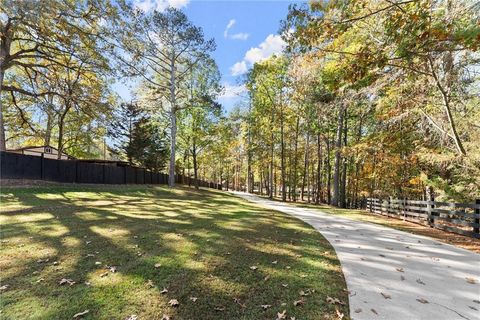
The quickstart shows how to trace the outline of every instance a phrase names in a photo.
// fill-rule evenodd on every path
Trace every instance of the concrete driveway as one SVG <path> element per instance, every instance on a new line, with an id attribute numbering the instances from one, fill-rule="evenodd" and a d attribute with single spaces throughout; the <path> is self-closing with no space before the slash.
<path id="1" fill-rule="evenodd" d="M 332 244 L 341 262 L 349 292 L 350 315 L 352 319 L 380 319 L 399 320 L 422 319 L 429 320 L 480 319 L 480 255 L 424 237 L 369 223 L 361 222 L 324 213 L 311 209 L 301 208 L 243 193 L 233 193 L 236 195 L 265 207 L 286 213 L 298 218 L 313 226 Z"/>

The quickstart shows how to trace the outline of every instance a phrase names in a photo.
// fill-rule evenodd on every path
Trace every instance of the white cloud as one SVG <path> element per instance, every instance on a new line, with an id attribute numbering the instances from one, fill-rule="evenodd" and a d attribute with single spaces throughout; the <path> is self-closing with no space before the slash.
<path id="1" fill-rule="evenodd" d="M 237 76 L 246 73 L 248 69 L 247 65 L 245 61 L 242 61 L 235 63 L 230 69 L 232 75 L 235 76 Z"/>
<path id="2" fill-rule="evenodd" d="M 249 36 L 249 34 L 247 33 L 238 33 L 231 35 L 229 35 L 229 30 L 236 24 L 236 20 L 234 19 L 230 19 L 224 31 L 224 38 L 228 39 L 226 38 L 237 40 L 247 40 Z"/>
<path id="3" fill-rule="evenodd" d="M 236 40 L 247 40 L 249 36 L 249 34 L 247 33 L 238 33 L 231 35 L 230 38 Z"/>
<path id="4" fill-rule="evenodd" d="M 134 0 L 134 6 L 145 12 L 151 11 L 152 10 L 163 11 L 169 7 L 177 8 L 178 9 L 187 6 L 190 1 L 191 0 Z"/>
<path id="5" fill-rule="evenodd" d="M 235 19 L 231 19 L 227 25 L 224 31 L 224 38 L 228 38 L 228 33 L 229 29 L 233 27 L 235 25 L 236 21 Z"/>
<path id="6" fill-rule="evenodd" d="M 240 75 L 246 72 L 254 63 L 262 61 L 268 59 L 271 55 L 278 54 L 282 52 L 286 45 L 285 41 L 281 37 L 280 35 L 276 35 L 270 34 L 258 47 L 250 48 L 246 53 L 242 61 L 235 63 L 230 69 L 232 75 L 235 76 Z"/>
<path id="7" fill-rule="evenodd" d="M 242 94 L 246 92 L 246 87 L 243 85 L 232 85 L 228 83 L 223 83 L 224 88 L 224 92 L 219 96 L 219 99 L 230 99 L 239 97 Z"/>

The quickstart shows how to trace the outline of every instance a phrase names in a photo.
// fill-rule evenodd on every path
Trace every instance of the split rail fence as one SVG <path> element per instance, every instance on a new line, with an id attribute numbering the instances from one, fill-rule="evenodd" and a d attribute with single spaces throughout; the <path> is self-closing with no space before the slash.
<path id="1" fill-rule="evenodd" d="M 390 199 L 383 199 L 367 198 L 367 208 L 370 212 L 430 226 L 438 229 L 476 238 L 480 238 L 480 199 L 477 199 L 475 203 L 457 203 L 430 201 Z"/>

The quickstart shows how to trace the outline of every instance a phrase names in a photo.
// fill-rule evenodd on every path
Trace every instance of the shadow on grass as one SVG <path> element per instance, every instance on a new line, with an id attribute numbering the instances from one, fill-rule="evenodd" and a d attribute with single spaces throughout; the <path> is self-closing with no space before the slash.
<path id="1" fill-rule="evenodd" d="M 303 319 L 336 318 L 336 308 L 348 316 L 348 307 L 326 304 L 327 296 L 338 297 L 348 305 L 346 287 L 335 252 L 327 241 L 309 226 L 286 215 L 257 207 L 237 198 L 218 191 L 198 191 L 186 188 L 170 189 L 163 187 L 133 186 L 112 187 L 86 186 L 2 189 L 1 235 L 3 260 L 0 265 L 2 280 L 9 288 L 2 293 L 1 306 L 4 319 L 59 319 L 72 318 L 75 313 L 90 310 L 84 319 L 123 319 L 134 313 L 145 319 L 160 319 L 164 313 L 176 319 L 274 319 L 277 313 L 286 310 L 288 315 Z M 308 294 L 309 290 L 316 291 L 304 297 L 304 306 L 294 306 L 293 302 L 301 299 L 300 290 Z M 77 282 L 72 286 L 58 284 L 63 277 Z M 177 299 L 180 304 L 177 308 L 169 306 L 169 299 Z M 105 269 L 105 265 L 117 267 L 115 274 Z M 273 305 L 266 310 L 261 309 L 262 304 Z M 190 297 L 199 298 L 194 303 Z"/>

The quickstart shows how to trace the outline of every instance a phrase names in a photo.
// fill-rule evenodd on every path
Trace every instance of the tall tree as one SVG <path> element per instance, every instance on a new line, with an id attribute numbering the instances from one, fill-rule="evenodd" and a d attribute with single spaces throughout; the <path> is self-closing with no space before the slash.
<path id="1" fill-rule="evenodd" d="M 213 39 L 205 40 L 202 29 L 193 25 L 182 11 L 171 7 L 162 12 L 155 11 L 151 14 L 137 13 L 133 20 L 133 30 L 128 30 L 121 46 L 122 50 L 118 56 L 129 68 L 131 74 L 142 77 L 144 86 L 148 87 L 163 106 L 167 105 L 170 124 L 170 151 L 169 184 L 172 188 L 175 184 L 175 170 L 177 135 L 177 113 L 187 107 L 188 85 L 192 69 L 208 57 L 208 53 L 215 49 L 215 43 Z"/>

